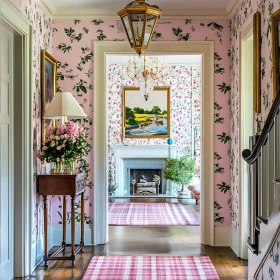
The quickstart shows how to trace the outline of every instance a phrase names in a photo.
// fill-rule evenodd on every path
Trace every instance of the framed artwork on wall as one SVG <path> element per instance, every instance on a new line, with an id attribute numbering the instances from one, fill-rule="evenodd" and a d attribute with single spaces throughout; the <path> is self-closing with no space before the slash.
<path id="1" fill-rule="evenodd" d="M 256 113 L 260 113 L 261 111 L 261 75 L 260 62 L 261 58 L 260 54 L 261 48 L 260 44 L 261 40 L 260 25 L 260 14 L 261 13 L 257 12 L 254 14 L 253 21 L 253 73 L 253 104 L 254 112 Z"/>
<path id="2" fill-rule="evenodd" d="M 42 143 L 44 143 L 45 139 L 45 130 L 47 126 L 51 125 L 55 125 L 55 121 L 54 120 L 46 119 L 43 118 L 45 112 L 52 99 L 56 92 L 56 84 L 57 66 L 57 62 L 49 53 L 42 49 L 41 56 L 41 110 L 41 122 L 42 136 L 41 134 Z"/>
<path id="3" fill-rule="evenodd" d="M 170 138 L 170 87 L 155 87 L 153 91 L 149 95 L 148 100 L 145 100 L 139 88 L 127 87 L 123 87 L 123 124 L 124 132 L 123 134 L 125 138 Z"/>
<path id="4" fill-rule="evenodd" d="M 280 69 L 279 65 L 280 61 L 279 59 L 280 45 L 280 9 L 279 9 L 271 16 L 272 38 L 272 53 L 273 73 L 273 99 L 275 98 L 278 90 L 280 86 Z"/>

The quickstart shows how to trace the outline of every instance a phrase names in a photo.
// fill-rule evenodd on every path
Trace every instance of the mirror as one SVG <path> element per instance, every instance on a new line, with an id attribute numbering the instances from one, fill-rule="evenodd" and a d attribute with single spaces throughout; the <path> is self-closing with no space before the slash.
<path id="1" fill-rule="evenodd" d="M 273 14 L 271 18 L 272 34 L 272 51 L 273 71 L 273 99 L 276 97 L 277 89 L 279 89 L 280 79 L 279 74 L 280 76 L 279 69 L 279 52 L 280 44 L 279 40 L 280 36 L 279 37 L 280 27 L 280 9 Z"/>

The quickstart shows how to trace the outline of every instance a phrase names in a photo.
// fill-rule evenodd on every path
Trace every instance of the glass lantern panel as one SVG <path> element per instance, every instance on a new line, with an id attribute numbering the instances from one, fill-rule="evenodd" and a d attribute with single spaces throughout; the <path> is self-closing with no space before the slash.
<path id="1" fill-rule="evenodd" d="M 133 14 L 135 15 L 131 15 L 132 19 L 132 23 L 134 36 L 135 40 L 136 46 L 140 46 L 142 45 L 142 41 L 143 25 L 144 14 Z"/>
<path id="2" fill-rule="evenodd" d="M 152 32 L 156 21 L 156 17 L 154 16 L 147 15 L 146 19 L 146 23 L 144 39 L 143 45 L 147 45 L 149 42 L 150 37 L 153 36 Z"/>
<path id="3" fill-rule="evenodd" d="M 128 39 L 131 45 L 132 43 L 133 45 L 133 37 L 130 24 L 129 21 L 129 17 L 128 15 L 122 18 L 125 28 L 127 32 L 128 37 L 129 37 Z"/>

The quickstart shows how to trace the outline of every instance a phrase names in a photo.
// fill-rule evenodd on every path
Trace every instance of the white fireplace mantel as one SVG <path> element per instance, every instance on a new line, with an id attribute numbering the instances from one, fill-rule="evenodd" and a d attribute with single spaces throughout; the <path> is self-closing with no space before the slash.
<path id="1" fill-rule="evenodd" d="M 124 163 L 124 159 L 133 158 L 138 159 L 142 158 L 143 159 L 162 159 L 175 158 L 177 153 L 177 147 L 174 145 L 134 145 L 132 146 L 120 145 L 113 146 L 114 156 L 116 175 L 116 181 L 118 185 L 117 191 L 117 195 L 124 195 L 125 183 L 124 175 L 125 177 Z M 167 182 L 166 194 L 171 195 L 173 188 L 171 182 Z"/>
<path id="2" fill-rule="evenodd" d="M 177 149 L 176 150 L 176 145 L 135 145 L 131 146 L 121 145 L 116 145 L 114 146 L 113 147 L 114 153 L 116 158 L 168 158 L 172 158 L 176 157 Z"/>

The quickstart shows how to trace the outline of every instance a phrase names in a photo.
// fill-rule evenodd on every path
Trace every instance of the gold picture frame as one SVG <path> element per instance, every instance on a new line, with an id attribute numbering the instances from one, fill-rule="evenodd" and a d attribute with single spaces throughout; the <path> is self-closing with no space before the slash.
<path id="1" fill-rule="evenodd" d="M 260 55 L 261 48 L 260 43 L 261 38 L 260 29 L 260 13 L 256 12 L 253 17 L 253 104 L 254 112 L 256 113 L 260 113 L 261 111 L 261 79 L 260 74 L 261 76 L 260 61 L 261 58 Z"/>
<path id="2" fill-rule="evenodd" d="M 41 108 L 41 128 L 42 132 L 41 135 L 43 144 L 45 141 L 45 131 L 46 127 L 50 125 L 54 125 L 55 127 L 55 122 L 54 120 L 44 119 L 43 117 L 49 103 L 50 103 L 56 92 L 56 87 L 57 65 L 57 60 L 52 57 L 47 51 L 43 50 L 41 52 Z"/>
<path id="3" fill-rule="evenodd" d="M 280 76 L 279 67 L 279 62 L 280 64 L 279 58 L 280 44 L 279 40 L 280 26 L 280 9 L 279 9 L 271 16 L 272 38 L 272 60 L 273 66 L 272 64 L 273 69 L 273 73 L 272 74 L 273 78 L 272 85 L 273 99 L 275 98 L 280 85 L 280 79 L 279 74 Z"/>
<path id="4" fill-rule="evenodd" d="M 123 90 L 122 100 L 123 108 L 123 138 L 170 138 L 170 87 L 155 87 L 153 91 L 149 95 L 148 100 L 145 100 L 139 88 L 131 87 L 124 87 Z"/>

